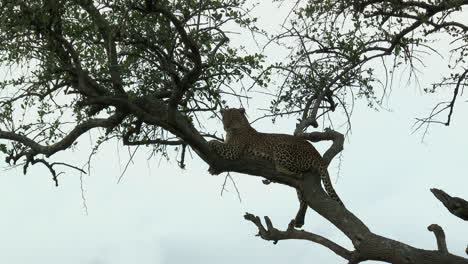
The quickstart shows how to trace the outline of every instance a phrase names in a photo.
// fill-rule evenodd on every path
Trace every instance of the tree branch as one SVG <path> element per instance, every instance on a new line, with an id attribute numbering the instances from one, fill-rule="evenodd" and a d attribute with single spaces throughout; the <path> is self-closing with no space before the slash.
<path id="1" fill-rule="evenodd" d="M 352 242 L 356 250 L 352 252 L 345 249 L 343 251 L 340 246 L 335 247 L 333 242 L 311 235 L 307 232 L 298 231 L 293 228 L 294 222 L 292 221 L 289 226 L 287 231 L 280 231 L 274 228 L 269 218 L 265 216 L 266 228 L 262 225 L 259 217 L 247 213 L 245 218 L 255 224 L 259 231 L 259 236 L 266 240 L 278 241 L 291 238 L 300 239 L 304 239 L 324 245 L 326 241 L 326 246 L 332 250 L 337 254 L 349 260 L 349 263 L 358 263 L 367 260 L 378 260 L 390 263 L 420 263 L 443 264 L 449 263 L 454 264 L 467 264 L 468 260 L 448 253 L 440 254 L 440 251 L 426 250 L 418 249 L 397 241 L 380 236 L 371 232 L 360 219 L 343 207 L 339 206 L 333 201 L 328 196 L 323 190 L 320 185 L 320 177 L 316 174 L 306 174 L 303 185 L 305 202 L 313 209 L 342 231 Z"/>
<path id="2" fill-rule="evenodd" d="M 59 151 L 69 148 L 76 139 L 86 132 L 94 128 L 101 127 L 107 128 L 111 128 L 119 124 L 124 119 L 125 115 L 121 113 L 117 113 L 106 119 L 102 118 L 96 119 L 90 119 L 78 125 L 74 128 L 63 138 L 59 141 L 53 144 L 48 146 L 40 144 L 31 139 L 26 136 L 14 132 L 2 131 L 0 129 L 0 139 L 6 139 L 18 142 L 27 147 L 31 149 L 31 152 L 24 153 L 20 156 L 23 156 L 29 154 L 35 155 L 38 154 L 43 154 L 49 157 Z M 9 156 L 11 157 L 7 157 L 8 164 L 14 157 Z M 20 157 L 16 157 L 14 163 Z"/>
<path id="3" fill-rule="evenodd" d="M 320 183 L 320 177 L 316 174 L 305 174 L 303 185 L 305 202 L 314 210 L 328 220 L 345 234 L 350 239 L 359 255 L 359 259 L 366 260 L 384 260 L 390 263 L 429 263 L 434 264 L 459 263 L 467 264 L 468 260 L 451 254 L 440 254 L 436 251 L 418 249 L 397 241 L 386 238 L 373 233 L 369 229 L 363 222 L 345 208 L 336 204 L 322 189 Z"/>
<path id="4" fill-rule="evenodd" d="M 333 142 L 329 149 L 323 154 L 323 158 L 328 165 L 330 164 L 334 157 L 338 154 L 343 150 L 344 142 L 344 135 L 336 131 L 329 129 L 331 128 L 326 128 L 324 132 L 317 132 L 305 133 L 298 135 L 312 142 L 317 142 L 327 140 L 332 140 Z"/>
<path id="5" fill-rule="evenodd" d="M 437 241 L 438 250 L 442 252 L 443 253 L 448 253 L 448 251 L 446 241 L 445 234 L 443 230 L 439 225 L 435 224 L 432 224 L 428 226 L 428 230 L 434 233 L 435 236 Z"/>
<path id="6" fill-rule="evenodd" d="M 323 158 L 328 167 L 334 157 L 343 150 L 344 136 L 340 133 L 327 128 L 324 132 L 317 132 L 298 134 L 302 137 L 313 142 L 317 142 L 325 140 L 332 140 L 333 142 L 327 151 L 323 154 Z M 299 208 L 295 218 L 295 226 L 299 228 L 303 226 L 304 223 L 308 205 L 303 200 L 302 195 L 303 189 L 296 189 L 298 196 L 299 204 Z"/>
<path id="7" fill-rule="evenodd" d="M 274 241 L 274 244 L 281 240 L 298 239 L 302 240 L 306 240 L 320 244 L 326 247 L 338 255 L 348 260 L 352 259 L 353 253 L 330 240 L 326 238 L 319 235 L 301 230 L 296 230 L 294 227 L 294 220 L 288 225 L 288 229 L 285 231 L 281 231 L 273 227 L 273 225 L 269 217 L 267 216 L 264 217 L 267 227 L 267 228 L 264 227 L 259 217 L 249 213 L 245 213 L 244 218 L 249 221 L 250 221 L 256 225 L 259 231 L 258 236 L 265 240 L 270 241 Z"/>
<path id="8" fill-rule="evenodd" d="M 186 31 L 183 24 L 177 17 L 174 13 L 167 9 L 163 6 L 158 4 L 154 4 L 146 7 L 147 9 L 135 7 L 135 9 L 139 10 L 145 13 L 154 13 L 161 14 L 173 24 L 177 32 L 180 36 L 182 41 L 185 45 L 190 51 L 190 55 L 189 57 L 194 64 L 192 68 L 181 80 L 180 85 L 175 86 L 171 97 L 168 104 L 168 119 L 170 123 L 173 123 L 175 118 L 175 111 L 177 111 L 177 106 L 182 98 L 185 92 L 193 85 L 200 75 L 202 70 L 202 63 L 200 51 L 196 42 L 192 38 Z"/>
<path id="9" fill-rule="evenodd" d="M 447 126 L 451 125 L 450 124 L 452 115 L 456 100 L 457 97 L 459 92 L 460 86 L 463 86 L 467 84 L 463 83 L 468 81 L 468 80 L 466 77 L 468 73 L 468 69 L 466 69 L 459 77 L 453 93 L 453 97 L 451 101 L 448 106 L 450 108 L 446 123 L 444 124 Z"/>
<path id="10" fill-rule="evenodd" d="M 458 197 L 452 197 L 446 193 L 442 190 L 434 188 L 432 188 L 431 191 L 437 199 L 441 201 L 446 208 L 454 215 L 466 221 L 468 221 L 468 201 Z"/>
<path id="11" fill-rule="evenodd" d="M 90 16 L 93 20 L 98 28 L 102 38 L 104 41 L 105 49 L 107 53 L 108 62 L 108 66 L 114 90 L 116 93 L 124 95 L 126 94 L 123 88 L 123 83 L 120 71 L 120 67 L 118 61 L 118 56 L 117 51 L 116 44 L 114 40 L 114 30 L 108 22 L 94 5 L 93 1 L 81 0 L 79 4 Z"/>

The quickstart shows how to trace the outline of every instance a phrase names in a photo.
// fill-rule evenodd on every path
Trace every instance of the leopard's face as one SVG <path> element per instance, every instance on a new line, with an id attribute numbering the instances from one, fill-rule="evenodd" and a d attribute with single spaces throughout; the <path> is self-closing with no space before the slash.
<path id="1" fill-rule="evenodd" d="M 246 117 L 245 116 L 245 110 L 242 108 L 236 109 L 238 108 L 231 108 L 227 109 L 222 109 L 221 111 L 222 119 L 225 131 L 228 132 L 235 132 L 246 127 L 250 127 L 250 125 Z"/>

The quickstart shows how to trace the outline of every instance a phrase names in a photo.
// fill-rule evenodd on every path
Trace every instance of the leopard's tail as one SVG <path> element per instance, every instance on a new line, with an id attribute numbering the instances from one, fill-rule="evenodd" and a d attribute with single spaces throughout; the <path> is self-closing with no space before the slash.
<path id="1" fill-rule="evenodd" d="M 323 167 L 319 169 L 320 177 L 326 191 L 331 198 L 336 201 L 340 204 L 343 205 L 343 203 L 334 189 L 328 172 L 326 168 L 327 167 Z"/>

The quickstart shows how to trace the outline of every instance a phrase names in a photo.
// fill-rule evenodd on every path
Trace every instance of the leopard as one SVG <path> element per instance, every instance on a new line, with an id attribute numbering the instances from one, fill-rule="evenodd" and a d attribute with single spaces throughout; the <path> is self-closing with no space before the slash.
<path id="1" fill-rule="evenodd" d="M 320 154 L 312 144 L 304 138 L 287 134 L 265 133 L 259 132 L 251 126 L 246 116 L 245 108 L 227 108 L 221 110 L 222 121 L 226 135 L 224 142 L 216 140 L 210 140 L 208 143 L 210 149 L 223 159 L 232 160 L 236 160 L 240 159 L 245 155 L 251 155 L 257 158 L 264 159 L 274 163 L 276 171 L 290 175 L 299 175 L 299 177 L 308 171 L 313 170 L 317 170 L 328 196 L 340 204 L 343 205 L 331 182 L 326 163 Z"/>

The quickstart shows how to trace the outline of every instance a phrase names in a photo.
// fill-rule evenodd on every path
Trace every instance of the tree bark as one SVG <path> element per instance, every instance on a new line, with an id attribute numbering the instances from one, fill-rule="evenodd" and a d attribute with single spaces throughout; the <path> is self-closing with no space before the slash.
<path id="1" fill-rule="evenodd" d="M 449 212 L 458 217 L 466 221 L 468 221 L 468 202 L 465 200 L 461 198 L 457 197 L 453 197 L 449 195 L 442 190 L 434 188 L 432 188 L 431 191 L 437 199 L 441 201 L 445 207 L 449 210 Z"/>
<path id="2" fill-rule="evenodd" d="M 355 248 L 354 253 L 338 254 L 347 259 L 352 263 L 358 263 L 367 260 L 373 260 L 382 261 L 390 263 L 435 264 L 464 264 L 468 263 L 468 259 L 463 258 L 440 250 L 426 250 L 415 248 L 403 243 L 379 235 L 374 233 L 358 218 L 352 213 L 345 208 L 338 205 L 335 201 L 331 200 L 323 190 L 320 185 L 320 179 L 318 175 L 312 173 L 306 175 L 303 184 L 305 201 L 311 208 L 324 217 L 343 232 L 352 242 Z M 321 244 L 336 252 L 336 250 L 322 243 Z M 270 229 L 274 228 L 271 225 Z"/>

